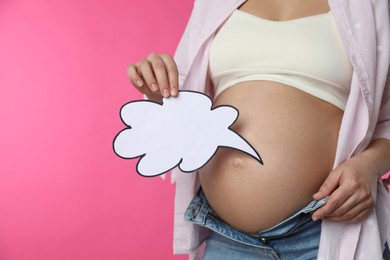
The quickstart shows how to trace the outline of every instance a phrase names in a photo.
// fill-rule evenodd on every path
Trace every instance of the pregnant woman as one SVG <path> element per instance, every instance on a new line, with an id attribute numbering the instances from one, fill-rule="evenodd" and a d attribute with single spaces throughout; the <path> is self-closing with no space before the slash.
<path id="1" fill-rule="evenodd" d="M 207 241 L 203 259 L 318 259 L 380 259 L 389 257 L 387 242 L 390 237 L 390 200 L 380 177 L 390 170 L 390 87 L 386 79 L 389 67 L 389 16 L 388 1 L 316 0 L 249 0 L 245 1 L 197 0 L 189 23 L 177 50 L 175 61 L 168 55 L 154 53 L 128 68 L 128 72 L 133 84 L 150 99 L 159 102 L 165 97 L 176 98 L 179 88 L 205 92 L 213 98 L 215 105 L 234 105 L 241 113 L 232 128 L 246 139 L 261 155 L 264 166 L 243 152 L 220 147 L 212 160 L 196 173 L 186 174 L 173 170 L 172 177 L 177 183 L 175 226 L 175 253 L 193 253 L 202 241 Z"/>

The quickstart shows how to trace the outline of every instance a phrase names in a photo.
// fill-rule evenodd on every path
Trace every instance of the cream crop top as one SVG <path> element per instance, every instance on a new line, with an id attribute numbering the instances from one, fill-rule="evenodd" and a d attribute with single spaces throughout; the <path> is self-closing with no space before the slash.
<path id="1" fill-rule="evenodd" d="M 352 75 L 352 68 L 349 59 L 330 12 L 286 21 L 275 21 L 264 19 L 240 10 L 236 10 L 223 25 L 216 34 L 211 47 L 209 65 L 210 75 L 215 87 L 215 97 L 228 88 L 240 82 L 257 80 L 276 81 L 294 87 L 332 104 L 344 110 L 348 98 Z"/>

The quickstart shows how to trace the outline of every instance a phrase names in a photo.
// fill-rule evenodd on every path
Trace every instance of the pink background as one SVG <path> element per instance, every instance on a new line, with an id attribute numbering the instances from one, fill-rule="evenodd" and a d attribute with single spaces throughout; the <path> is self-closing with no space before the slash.
<path id="1" fill-rule="evenodd" d="M 128 0 L 71 0 L 63 1 L 41 0 L 0 0 L 0 190 L 0 260 L 118 260 L 141 259 L 184 260 L 185 256 L 172 257 L 173 196 L 174 186 L 157 178 L 144 178 L 137 175 L 134 169 L 135 161 L 126 161 L 116 156 L 112 149 L 113 137 L 124 127 L 119 117 L 119 109 L 124 103 L 142 96 L 131 87 L 125 72 L 127 66 L 145 56 L 151 51 L 173 53 L 190 13 L 193 0 L 171 0 L 134 1 Z"/>
<path id="2" fill-rule="evenodd" d="M 172 256 L 173 200 L 174 186 L 158 178 L 144 178 L 137 175 L 134 169 L 135 162 L 121 159 L 115 155 L 112 149 L 113 138 L 124 127 L 119 116 L 119 109 L 125 102 L 142 97 L 131 86 L 125 72 L 127 66 L 145 56 L 151 51 L 173 53 L 190 13 L 194 1 L 172 0 L 133 1 L 129 0 L 74 0 L 62 1 L 40 0 L 0 0 L 0 209 L 0 260 L 70 260 L 187 259 L 187 256 Z"/>

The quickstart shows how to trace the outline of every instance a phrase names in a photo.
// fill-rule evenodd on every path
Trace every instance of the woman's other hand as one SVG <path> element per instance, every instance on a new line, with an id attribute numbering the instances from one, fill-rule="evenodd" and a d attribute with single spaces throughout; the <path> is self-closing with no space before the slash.
<path id="1" fill-rule="evenodd" d="M 324 219 L 334 221 L 342 221 L 352 223 L 360 221 L 369 214 L 375 205 L 372 190 L 373 186 L 378 179 L 378 173 L 373 161 L 368 157 L 363 154 L 361 154 L 346 161 L 333 170 L 322 185 L 317 193 L 313 195 L 314 200 L 319 200 L 329 196 L 329 198 L 324 206 L 315 211 L 312 215 L 313 220 Z"/>
<path id="2" fill-rule="evenodd" d="M 160 54 L 152 53 L 147 57 L 141 60 L 138 63 L 130 65 L 127 70 L 127 73 L 132 83 L 139 91 L 147 96 L 151 100 L 160 102 L 163 97 L 178 96 L 178 70 L 176 64 L 171 55 L 167 54 Z"/>

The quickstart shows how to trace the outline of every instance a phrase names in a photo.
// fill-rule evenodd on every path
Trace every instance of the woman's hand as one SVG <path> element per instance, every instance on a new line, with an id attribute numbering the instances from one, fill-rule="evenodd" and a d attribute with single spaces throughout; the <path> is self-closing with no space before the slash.
<path id="1" fill-rule="evenodd" d="M 138 63 L 128 66 L 127 73 L 133 85 L 142 93 L 146 95 L 149 99 L 160 102 L 163 97 L 177 96 L 178 92 L 178 72 L 176 64 L 173 59 L 169 54 L 161 54 L 151 53 L 147 58 L 140 60 Z"/>
<path id="2" fill-rule="evenodd" d="M 375 205 L 372 188 L 378 179 L 378 171 L 375 164 L 375 160 L 363 153 L 346 161 L 333 170 L 322 185 L 317 193 L 313 195 L 314 200 L 319 200 L 329 196 L 328 200 L 324 206 L 315 211 L 312 215 L 313 220 L 324 219 L 334 221 L 342 221 L 351 223 L 360 221 L 369 214 Z"/>

